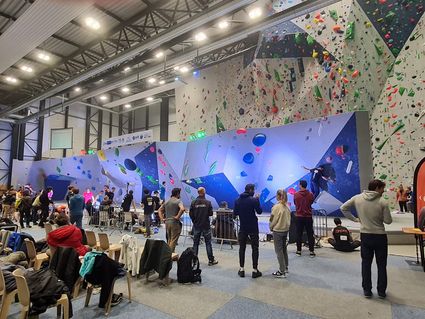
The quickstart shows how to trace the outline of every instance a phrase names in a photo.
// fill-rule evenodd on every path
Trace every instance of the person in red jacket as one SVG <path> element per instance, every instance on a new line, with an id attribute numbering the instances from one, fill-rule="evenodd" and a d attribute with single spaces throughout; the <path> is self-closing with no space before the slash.
<path id="1" fill-rule="evenodd" d="M 296 207 L 296 218 L 297 240 L 297 250 L 296 252 L 297 256 L 301 256 L 302 241 L 302 237 L 304 229 L 306 230 L 308 239 L 310 253 L 310 257 L 315 257 L 314 246 L 313 220 L 312 215 L 312 205 L 314 201 L 314 196 L 311 192 L 307 190 L 307 182 L 304 180 L 300 180 L 299 184 L 300 190 L 294 194 L 294 203 Z"/>
<path id="2" fill-rule="evenodd" d="M 69 219 L 67 215 L 62 213 L 56 217 L 55 221 L 58 226 L 58 228 L 52 231 L 48 235 L 47 242 L 50 248 L 52 257 L 57 247 L 72 247 L 78 252 L 79 256 L 83 256 L 91 249 L 82 243 L 82 234 L 80 229 L 74 225 L 69 224 Z"/>

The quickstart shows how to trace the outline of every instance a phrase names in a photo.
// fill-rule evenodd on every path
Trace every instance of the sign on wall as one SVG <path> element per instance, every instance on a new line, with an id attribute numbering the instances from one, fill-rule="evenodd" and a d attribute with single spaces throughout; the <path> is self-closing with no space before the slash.
<path id="1" fill-rule="evenodd" d="M 102 144 L 102 149 L 107 149 L 116 147 L 121 146 L 134 144 L 141 143 L 152 143 L 153 141 L 153 131 L 151 130 L 147 130 L 145 131 L 141 131 L 115 137 L 105 140 Z"/>

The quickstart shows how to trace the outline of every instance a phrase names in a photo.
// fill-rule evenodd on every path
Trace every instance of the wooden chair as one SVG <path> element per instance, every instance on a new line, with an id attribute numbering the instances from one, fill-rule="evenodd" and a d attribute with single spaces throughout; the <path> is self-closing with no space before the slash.
<path id="1" fill-rule="evenodd" d="M 114 287 L 116 280 L 120 277 L 116 277 L 113 282 L 112 285 L 111 289 L 107 302 L 105 306 L 105 316 L 107 316 L 110 314 L 112 297 L 114 292 Z M 85 303 L 85 307 L 87 307 L 90 301 L 90 300 L 94 287 L 93 285 L 89 283 L 87 287 L 87 291 Z M 129 272 L 127 272 L 126 275 L 128 290 L 128 297 L 130 304 L 131 302 L 131 276 Z"/>
<path id="2" fill-rule="evenodd" d="M 45 229 L 46 239 L 47 241 L 48 235 L 52 230 L 53 232 L 53 225 L 49 223 L 45 223 L 44 227 Z"/>
<path id="3" fill-rule="evenodd" d="M 117 244 L 110 244 L 108 235 L 105 233 L 100 233 L 98 234 L 99 238 L 99 247 L 101 251 L 107 252 L 109 257 L 112 259 L 118 260 L 120 251 L 121 251 L 121 245 Z"/>
<path id="4" fill-rule="evenodd" d="M 130 227 L 130 231 L 133 232 L 133 217 L 131 212 L 125 212 L 124 215 L 124 227 L 126 227 L 128 223 Z"/>
<path id="5" fill-rule="evenodd" d="M 0 233 L 0 254 L 7 248 L 8 240 L 10 236 L 11 232 L 7 230 L 1 230 Z"/>
<path id="6" fill-rule="evenodd" d="M 16 279 L 17 291 L 19 302 L 22 306 L 20 318 L 23 319 L 27 318 L 29 313 L 30 307 L 30 294 L 28 286 L 25 278 L 21 269 L 16 269 L 13 273 Z M 69 302 L 68 298 L 66 294 L 62 294 L 61 298 L 57 302 L 55 306 L 58 308 L 58 314 L 61 309 L 62 317 L 64 319 L 69 319 Z"/>
<path id="7" fill-rule="evenodd" d="M 96 237 L 94 231 L 86 230 L 85 231 L 87 241 L 87 245 L 93 249 L 96 249 L 99 245 L 96 239 Z"/>
<path id="8" fill-rule="evenodd" d="M 2 303 L 0 309 L 0 319 L 6 319 L 7 317 L 9 312 L 10 306 L 14 301 L 15 300 L 15 296 L 18 292 L 16 288 L 11 292 L 7 293 L 6 290 L 5 282 L 3 274 L 3 273 L 0 269 L 0 296 L 2 300 Z"/>
<path id="9" fill-rule="evenodd" d="M 27 238 L 25 238 L 25 242 L 27 251 L 27 255 L 29 260 L 29 267 L 33 267 L 35 271 L 36 270 L 39 270 L 43 262 L 49 260 L 49 256 L 45 253 L 41 253 L 37 254 L 36 251 L 35 246 L 33 242 Z"/>

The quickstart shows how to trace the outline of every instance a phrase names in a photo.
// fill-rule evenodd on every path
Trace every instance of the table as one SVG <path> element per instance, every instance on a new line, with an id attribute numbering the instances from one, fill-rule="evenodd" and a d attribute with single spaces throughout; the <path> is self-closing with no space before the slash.
<path id="1" fill-rule="evenodd" d="M 425 256 L 424 245 L 424 241 L 425 231 L 422 231 L 418 228 L 402 228 L 403 233 L 416 235 L 415 236 L 416 244 L 416 248 L 418 245 L 418 240 L 419 242 L 419 247 L 421 259 L 421 264 L 423 268 L 423 269 L 425 273 L 425 259 L 424 254 Z M 417 259 L 418 257 L 418 251 L 417 253 Z"/>

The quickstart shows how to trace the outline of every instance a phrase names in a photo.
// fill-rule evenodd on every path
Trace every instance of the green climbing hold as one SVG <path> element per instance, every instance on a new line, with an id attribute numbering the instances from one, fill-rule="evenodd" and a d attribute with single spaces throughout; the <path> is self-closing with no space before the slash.
<path id="1" fill-rule="evenodd" d="M 387 22 L 390 22 L 395 18 L 396 14 L 392 11 L 391 11 L 385 16 L 385 20 L 387 20 Z"/>
<path id="2" fill-rule="evenodd" d="M 317 101 L 319 101 L 323 99 L 319 88 L 317 85 L 314 88 L 313 96 L 314 96 Z"/>
<path id="3" fill-rule="evenodd" d="M 226 130 L 222 122 L 218 116 L 216 114 L 216 127 L 217 133 L 218 133 L 222 132 Z"/>
<path id="4" fill-rule="evenodd" d="M 383 175 L 380 175 L 379 179 L 384 180 L 388 177 L 387 176 L 386 174 L 381 174 Z"/>
<path id="5" fill-rule="evenodd" d="M 295 43 L 299 45 L 299 43 L 300 45 L 302 41 L 302 37 L 301 33 L 296 33 L 294 37 L 295 39 Z"/>
<path id="6" fill-rule="evenodd" d="M 349 22 L 347 23 L 346 34 L 345 39 L 348 40 L 352 40 L 354 39 L 355 29 L 355 22 L 353 21 L 354 22 Z"/>
<path id="7" fill-rule="evenodd" d="M 400 87 L 398 93 L 399 91 L 400 96 L 403 96 L 404 92 L 405 92 L 406 88 L 402 87 Z"/>
<path id="8" fill-rule="evenodd" d="M 410 89 L 408 95 L 410 97 L 414 97 L 415 93 L 413 89 Z"/>
<path id="9" fill-rule="evenodd" d="M 307 41 L 308 45 L 313 45 L 315 41 L 315 39 L 310 35 L 307 36 Z"/>
<path id="10" fill-rule="evenodd" d="M 376 51 L 379 56 L 383 55 L 383 51 L 382 47 L 377 46 L 374 42 L 374 46 Z"/>
<path id="11" fill-rule="evenodd" d="M 357 88 L 354 92 L 354 98 L 356 98 L 356 99 L 360 97 L 360 92 Z"/>
<path id="12" fill-rule="evenodd" d="M 334 21 L 337 21 L 338 19 L 338 14 L 336 10 L 330 10 L 329 13 L 331 17 Z"/>
<path id="13" fill-rule="evenodd" d="M 275 79 L 277 82 L 281 82 L 281 78 L 279 73 L 275 68 L 274 73 Z"/>
<path id="14" fill-rule="evenodd" d="M 225 99 L 223 102 L 223 107 L 226 111 L 227 107 L 227 102 Z"/>

